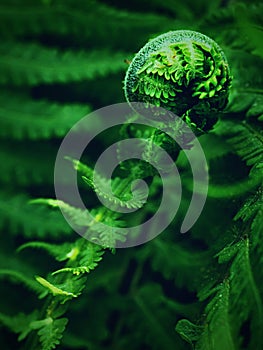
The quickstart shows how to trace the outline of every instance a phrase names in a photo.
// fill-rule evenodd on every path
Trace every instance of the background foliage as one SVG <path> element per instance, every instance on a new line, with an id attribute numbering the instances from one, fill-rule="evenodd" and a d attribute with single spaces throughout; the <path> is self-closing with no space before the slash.
<path id="1" fill-rule="evenodd" d="M 0 247 L 0 340 L 2 349 L 54 349 L 57 345 L 61 349 L 196 349 L 262 349 L 263 308 L 262 304 L 263 200 L 262 174 L 263 170 L 263 100 L 262 71 L 263 67 L 262 20 L 263 5 L 260 1 L 242 2 L 220 0 L 208 1 L 136 1 L 124 3 L 118 0 L 91 1 L 53 0 L 2 0 L 0 7 L 0 136 L 1 140 L 0 205 L 1 242 Z M 234 77 L 229 105 L 221 121 L 212 132 L 200 138 L 209 163 L 210 178 L 209 195 L 204 211 L 195 226 L 185 235 L 179 235 L 180 220 L 189 201 L 191 184 L 189 168 L 182 154 L 178 157 L 177 164 L 183 177 L 184 197 L 180 212 L 174 223 L 159 237 L 144 245 L 114 252 L 83 240 L 72 231 L 56 208 L 58 203 L 49 201 L 50 206 L 29 204 L 30 200 L 40 198 L 54 198 L 53 179 L 54 160 L 61 140 L 73 124 L 90 111 L 106 105 L 124 101 L 122 84 L 128 60 L 151 38 L 167 30 L 190 29 L 199 31 L 213 38 L 225 51 Z M 82 189 L 87 196 L 87 204 L 98 215 L 97 203 L 84 184 Z M 85 219 L 82 213 L 69 209 L 78 221 Z M 91 151 L 86 162 L 95 161 Z M 111 223 L 119 221 L 119 217 L 110 217 Z M 67 177 L 60 180 L 67 187 Z M 101 138 L 101 147 L 106 145 Z"/>

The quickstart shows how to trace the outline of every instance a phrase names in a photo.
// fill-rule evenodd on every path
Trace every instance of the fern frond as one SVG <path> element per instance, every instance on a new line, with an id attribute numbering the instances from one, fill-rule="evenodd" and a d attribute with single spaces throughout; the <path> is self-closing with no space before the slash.
<path id="1" fill-rule="evenodd" d="M 0 323 L 9 329 L 13 332 L 19 334 L 18 340 L 20 341 L 27 337 L 27 336 L 32 330 L 31 326 L 30 328 L 31 323 L 35 321 L 38 317 L 38 311 L 36 310 L 29 314 L 27 315 L 23 313 L 20 313 L 14 316 L 8 316 L 1 313 L 0 314 Z"/>
<path id="2" fill-rule="evenodd" d="M 236 221 L 240 219 L 244 222 L 247 222 L 252 219 L 253 220 L 256 216 L 262 212 L 263 198 L 263 192 L 261 186 L 256 193 L 255 195 L 249 197 L 236 215 L 234 219 Z M 260 243 L 259 241 L 255 241 L 256 244 Z M 252 239 L 254 239 L 253 236 Z"/>
<path id="3" fill-rule="evenodd" d="M 58 297 L 62 299 L 62 303 L 64 303 L 70 299 L 78 297 L 78 295 L 71 291 L 68 291 L 59 286 L 57 286 L 53 284 L 45 279 L 39 276 L 36 276 L 36 280 L 39 284 L 45 288 L 47 292 L 51 293 L 54 297 Z"/>
<path id="4" fill-rule="evenodd" d="M 89 270 L 93 270 L 98 264 L 98 262 L 102 260 L 102 255 L 104 254 L 104 250 L 98 245 L 88 242 L 87 241 L 81 251 L 80 258 L 80 263 L 82 266 L 86 266 Z"/>
<path id="5" fill-rule="evenodd" d="M 259 121 L 263 121 L 263 88 L 261 91 L 261 94 L 255 91 L 254 95 L 255 97 L 246 114 L 249 119 L 254 118 L 258 118 Z"/>
<path id="6" fill-rule="evenodd" d="M 39 284 L 29 277 L 28 277 L 24 274 L 20 272 L 15 270 L 5 269 L 0 269 L 0 279 L 3 278 L 5 278 L 15 283 L 24 285 L 26 288 L 34 292 L 38 295 L 42 294 L 43 290 L 39 285 Z"/>
<path id="7" fill-rule="evenodd" d="M 231 321 L 229 317 L 229 280 L 224 280 L 223 282 L 211 290 L 203 296 L 200 293 L 201 300 L 211 296 L 212 294 L 212 298 L 205 309 L 205 315 L 206 319 L 203 326 L 193 324 L 187 320 L 180 320 L 177 324 L 176 329 L 183 339 L 187 340 L 190 344 L 194 345 L 193 348 L 197 350 L 219 350 L 224 349 L 233 350 L 237 350 L 234 344 L 231 327 Z"/>
<path id="8" fill-rule="evenodd" d="M 228 137 L 228 141 L 240 157 L 245 161 L 246 161 L 247 165 L 251 167 L 251 172 L 256 172 L 259 165 L 263 163 L 263 155 L 262 151 L 263 147 L 263 135 L 262 130 L 255 125 L 245 121 L 238 124 L 231 121 L 223 121 L 219 127 L 216 132 L 220 134 Z"/>
<path id="9" fill-rule="evenodd" d="M 76 122 L 90 111 L 90 108 L 84 105 L 72 104 L 65 104 L 61 105 L 44 101 L 35 101 L 22 95 L 17 95 L 9 93 L 4 93 L 2 90 L 0 97 L 0 114 L 1 122 L 0 137 L 10 139 L 10 137 L 20 140 L 28 138 L 33 140 L 38 139 L 48 139 L 54 137 L 63 137 Z"/>
<path id="10" fill-rule="evenodd" d="M 86 211 L 79 208 L 77 208 L 61 200 L 52 199 L 44 198 L 40 198 L 32 200 L 31 201 L 30 203 L 35 204 L 41 204 L 48 205 L 55 208 L 60 208 L 67 214 L 74 224 L 75 224 L 80 227 L 87 227 L 93 224 L 94 222 L 95 221 L 90 222 L 90 217 L 88 216 Z"/>
<path id="11" fill-rule="evenodd" d="M 42 206 L 33 206 L 29 204 L 30 198 L 24 194 L 13 195 L 6 192 L 0 192 L 0 209 L 1 213 L 0 220 L 0 227 L 2 228 L 8 226 L 10 231 L 9 232 L 15 235 L 23 235 L 27 238 L 44 238 L 48 237 L 57 238 L 63 235 L 69 235 L 72 231 L 70 227 L 66 222 L 60 212 L 56 211 L 52 211 Z"/>
<path id="12" fill-rule="evenodd" d="M 132 195 L 129 189 L 130 182 L 131 182 L 129 178 L 125 179 L 120 179 L 119 177 L 109 180 L 103 177 L 96 173 L 96 183 L 94 180 L 95 171 L 93 169 L 79 161 L 68 157 L 67 159 L 71 161 L 75 169 L 81 174 L 83 179 L 87 185 L 93 189 L 93 190 L 98 196 L 103 198 L 108 204 L 112 209 L 112 205 L 119 207 L 130 209 L 138 209 L 142 207 L 146 202 L 147 196 L 144 190 L 139 188 L 133 188 Z"/>
<path id="13" fill-rule="evenodd" d="M 18 251 L 28 248 L 44 249 L 45 250 L 59 261 L 63 261 L 68 260 L 72 262 L 76 261 L 82 266 L 74 267 L 67 267 L 57 270 L 51 274 L 54 275 L 63 272 L 70 272 L 76 275 L 89 272 L 97 267 L 98 263 L 102 260 L 102 256 L 104 252 L 101 247 L 93 243 L 86 241 L 82 238 L 77 240 L 73 243 L 55 244 L 51 244 L 43 242 L 30 242 L 26 243 L 19 247 Z"/>
<path id="14" fill-rule="evenodd" d="M 261 265 L 263 261 L 263 248 L 262 241 L 263 235 L 262 237 L 263 231 L 263 190 L 261 185 L 255 194 L 247 199 L 243 206 L 240 210 L 236 215 L 234 219 L 237 220 L 241 219 L 241 220 L 246 223 L 250 226 L 251 233 L 250 233 L 252 249 L 255 251 L 254 258 L 258 259 L 258 264 Z"/>
<path id="15" fill-rule="evenodd" d="M 34 5 L 28 4 L 23 4 L 22 6 L 18 6 L 21 4 L 16 4 L 16 6 L 3 2 L 0 7 L 0 31 L 2 36 L 5 37 L 10 38 L 10 36 L 21 36 L 27 33 L 32 33 L 36 34 L 44 32 L 48 33 L 65 34 L 69 31 L 70 25 L 65 23 L 65 18 L 58 16 L 58 14 L 52 7 L 48 6 L 38 3 Z M 10 22 L 12 24 L 10 27 Z"/>
<path id="16" fill-rule="evenodd" d="M 231 139 L 230 142 L 234 147 L 239 155 L 245 160 L 248 166 L 252 166 L 257 167 L 257 165 L 263 162 L 263 155 L 262 151 L 263 147 L 263 135 L 261 131 L 256 129 L 256 128 L 249 124 L 244 122 L 239 128 L 239 134 Z M 238 128 L 236 128 L 237 133 L 238 132 Z"/>
<path id="17" fill-rule="evenodd" d="M 103 51 L 91 51 L 89 54 L 84 51 L 76 52 L 71 51 L 61 52 L 55 49 L 51 49 L 37 44 L 24 44 L 16 42 L 2 42 L 0 45 L 0 82 L 18 85 L 28 84 L 29 85 L 36 85 L 40 83 L 47 83 L 80 81 L 86 79 L 92 79 L 112 73 L 116 73 L 122 71 L 126 68 L 124 61 L 125 57 L 128 57 L 127 53 Z"/>
<path id="18" fill-rule="evenodd" d="M 89 273 L 90 271 L 90 269 L 86 266 L 77 266 L 79 267 L 69 268 L 71 267 L 63 268 L 53 272 L 52 274 L 53 276 L 60 273 L 67 272 L 71 273 L 78 276 L 85 273 Z"/>
<path id="19" fill-rule="evenodd" d="M 92 188 L 99 197 L 101 197 L 108 202 L 108 205 L 112 205 L 130 209 L 137 209 L 141 208 L 146 201 L 146 192 L 138 188 L 133 188 L 133 192 L 132 196 L 128 186 L 130 185 L 130 179 L 121 179 L 117 177 L 111 180 L 109 180 L 100 175 L 95 173 L 93 169 L 79 161 L 74 159 L 68 158 L 68 160 L 72 161 L 74 168 L 81 174 L 83 179 L 88 186 Z M 94 182 L 94 177 L 96 174 L 96 182 Z"/>
<path id="20" fill-rule="evenodd" d="M 182 319 L 177 322 L 176 327 L 175 329 L 180 336 L 186 341 L 191 344 L 194 349 L 194 342 L 198 341 L 203 331 L 204 327 L 191 323 L 189 320 L 185 319 Z"/>
<path id="21" fill-rule="evenodd" d="M 93 243 L 80 239 L 71 250 L 75 259 L 77 259 L 79 266 L 75 267 L 66 267 L 53 272 L 52 276 L 63 272 L 69 272 L 77 276 L 85 273 L 89 273 L 90 271 L 95 269 L 98 265 L 98 264 L 102 259 L 102 255 L 104 254 L 104 250 L 99 246 Z M 79 252 L 76 254 L 76 250 Z"/>
<path id="22" fill-rule="evenodd" d="M 245 41 L 246 46 L 251 50 L 253 54 L 257 55 L 263 59 L 263 47 L 261 38 L 262 36 L 262 27 L 259 26 L 262 24 L 262 18 L 258 15 L 263 12 L 263 7 L 262 3 L 254 4 L 252 8 L 248 11 L 245 3 L 237 3 L 234 7 L 235 15 L 239 30 L 240 30 Z"/>
<path id="23" fill-rule="evenodd" d="M 116 48 L 120 47 L 120 44 L 128 50 L 135 45 L 142 45 L 149 35 L 161 30 L 170 28 L 166 17 L 157 14 L 133 12 L 110 6 L 97 1 L 84 2 L 71 4 L 67 1 L 57 1 L 50 6 L 42 5 L 40 3 L 26 4 L 22 6 L 11 6 L 9 2 L 6 4 L 1 4 L 0 11 L 0 32 L 2 37 L 7 38 L 18 36 L 21 37 L 28 33 L 38 35 L 43 33 L 50 34 L 54 36 L 63 36 L 67 35 L 73 37 L 75 42 L 83 44 L 92 42 L 93 44 L 106 46 L 110 44 Z M 123 38 L 129 38 L 129 40 L 123 40 Z M 111 40 L 109 42 L 109 32 Z M 129 35 L 132 31 L 133 36 Z"/>
<path id="24" fill-rule="evenodd" d="M 263 89 L 257 89 L 257 87 L 247 88 L 243 89 L 239 87 L 240 91 L 233 91 L 230 102 L 228 108 L 230 112 L 237 113 L 244 113 L 249 121 L 258 118 L 260 122 L 262 120 L 263 110 L 262 101 L 263 103 Z M 263 85 L 263 80 L 262 83 Z"/>
<path id="25" fill-rule="evenodd" d="M 239 338 L 239 332 L 244 322 L 250 321 L 251 335 L 251 348 L 257 346 L 261 348 L 263 344 L 258 342 L 262 340 L 261 333 L 261 329 L 263 322 L 263 305 L 259 289 L 256 283 L 251 262 L 250 253 L 250 246 L 249 239 L 247 238 L 241 240 L 233 246 L 230 246 L 222 251 L 223 257 L 220 262 L 227 262 L 232 259 L 233 259 L 230 269 L 230 302 L 231 300 L 230 312 L 233 318 L 233 330 L 238 340 Z M 221 254 L 219 252 L 219 260 Z M 238 314 L 238 317 L 233 316 Z M 230 249 L 229 253 L 226 251 Z"/>
<path id="26" fill-rule="evenodd" d="M 74 167 L 81 175 L 86 184 L 102 199 L 106 202 L 106 206 L 112 210 L 114 210 L 119 207 L 130 209 L 141 209 L 146 202 L 148 194 L 146 189 L 136 185 L 136 181 L 128 176 L 125 178 L 116 177 L 109 180 L 99 174 L 96 174 L 94 169 L 93 169 L 79 161 L 68 157 L 67 159 L 71 161 Z M 91 231 L 100 233 L 100 244 L 102 243 L 104 247 L 114 247 L 117 241 L 125 242 L 125 233 L 115 229 L 125 226 L 125 222 L 120 219 L 121 214 L 112 213 L 109 215 L 102 210 L 98 209 L 93 211 L 96 220 L 91 227 Z M 99 224 L 100 220 L 108 226 L 108 228 Z M 94 176 L 96 176 L 96 181 L 94 181 Z M 87 239 L 89 237 L 87 233 Z"/>
<path id="27" fill-rule="evenodd" d="M 214 289 L 210 292 L 215 293 L 215 294 L 210 301 L 207 306 L 205 310 L 206 316 L 206 322 L 204 326 L 204 331 L 201 336 L 196 346 L 196 349 L 209 350 L 216 350 L 225 349 L 234 350 L 236 349 L 233 338 L 231 326 L 231 321 L 229 317 L 229 291 L 230 289 L 228 280 L 225 280 L 219 285 Z"/>
<path id="28" fill-rule="evenodd" d="M 254 48 L 253 53 L 260 55 L 262 47 L 260 38 L 261 38 L 259 28 L 256 27 L 256 23 L 262 23 L 262 17 L 259 15 L 262 13 L 263 9 L 262 3 L 255 1 L 252 3 L 248 11 L 246 2 L 239 1 L 230 3 L 229 6 L 221 6 L 215 7 L 213 12 L 208 14 L 202 21 L 201 27 L 204 31 L 208 30 L 211 36 L 223 43 L 229 48 L 242 49 L 243 53 L 251 51 Z M 236 62 L 233 60 L 234 65 L 238 60 L 237 58 Z"/>
<path id="29" fill-rule="evenodd" d="M 31 248 L 42 249 L 46 251 L 51 255 L 56 258 L 57 261 L 63 261 L 65 260 L 74 258 L 75 259 L 78 253 L 77 249 L 74 246 L 74 244 L 68 243 L 58 244 L 54 244 L 42 242 L 27 242 L 18 248 L 18 251 L 20 251 L 27 248 Z"/>
<path id="30" fill-rule="evenodd" d="M 125 237 L 119 231 L 114 228 L 123 226 L 123 221 L 119 220 L 119 215 L 113 214 L 109 217 L 104 213 L 104 209 L 100 210 L 101 209 L 92 210 L 91 214 L 93 218 L 90 221 L 90 217 L 86 211 L 82 209 L 74 207 L 60 200 L 49 199 L 41 198 L 32 201 L 30 202 L 37 204 L 44 204 L 49 205 L 53 207 L 61 208 L 63 211 L 70 219 L 73 224 L 81 228 L 88 228 L 84 235 L 87 240 L 97 243 L 97 238 L 99 235 L 99 243 L 103 245 L 104 248 L 112 248 L 115 244 L 116 241 L 124 241 Z M 101 222 L 106 224 L 101 226 Z"/>
<path id="31" fill-rule="evenodd" d="M 99 239 L 100 243 L 103 247 L 104 248 L 108 248 L 112 249 L 117 246 L 116 245 L 117 242 L 125 242 L 126 240 L 126 233 L 125 231 L 121 232 L 121 231 L 113 227 L 111 227 L 105 228 L 95 224 L 92 229 L 91 231 L 94 232 L 99 233 Z M 119 227 L 119 221 L 116 221 L 116 226 Z M 114 220 L 110 220 L 110 223 L 113 224 Z M 96 238 L 94 240 L 96 243 Z"/>
<path id="32" fill-rule="evenodd" d="M 34 330 L 38 330 L 37 334 L 38 333 L 41 345 L 41 350 L 50 350 L 54 349 L 59 345 L 64 331 L 68 322 L 68 318 L 63 318 L 53 319 L 52 317 L 48 317 L 44 319 L 31 322 L 30 327 Z"/>
<path id="33" fill-rule="evenodd" d="M 231 274 L 230 278 L 231 284 L 231 288 L 235 294 L 235 302 L 240 305 L 242 300 L 242 294 L 244 290 L 249 293 L 251 297 L 255 304 L 255 310 L 258 314 L 258 319 L 259 325 L 263 324 L 262 306 L 262 302 L 258 288 L 255 283 L 251 266 L 249 252 L 249 239 L 244 239 L 246 240 L 241 241 L 239 249 L 237 254 L 233 262 L 230 270 Z M 244 310 L 247 308 L 245 308 L 241 311 L 241 315 L 244 315 L 244 312 L 248 312 L 248 310 Z"/>
<path id="34" fill-rule="evenodd" d="M 27 337 L 30 332 L 37 329 L 40 340 L 41 345 L 41 350 L 50 350 L 55 348 L 59 344 L 68 321 L 66 318 L 53 319 L 52 317 L 47 317 L 46 319 L 38 320 L 38 311 L 35 311 L 27 315 L 23 313 L 20 313 L 14 316 L 8 316 L 0 313 L 0 323 L 15 333 L 19 334 L 18 340 L 20 341 Z"/>
<path id="35" fill-rule="evenodd" d="M 123 208 L 132 209 L 139 209 L 145 204 L 146 200 L 146 194 L 144 190 L 138 189 L 134 189 L 132 197 L 128 188 L 124 186 L 124 182 L 126 183 L 124 179 L 116 178 L 112 180 L 107 180 L 107 179 L 97 175 L 96 178 L 96 183 L 89 178 L 83 176 L 83 180 L 96 192 L 98 196 L 103 198 L 107 202 L 111 205 L 118 206 Z M 108 190 L 111 188 L 112 192 Z M 116 196 L 119 194 L 119 197 Z M 127 181 L 130 182 L 130 180 Z"/>
<path id="36" fill-rule="evenodd" d="M 197 287 L 200 282 L 202 274 L 201 271 L 205 263 L 209 261 L 209 255 L 205 252 L 192 252 L 182 247 L 178 244 L 172 244 L 168 241 L 166 241 L 159 239 L 155 239 L 144 252 L 146 255 L 149 254 L 150 262 L 152 266 L 155 271 L 160 271 L 166 279 L 173 279 L 176 285 L 180 287 L 186 285 L 190 288 Z M 188 282 L 190 278 L 191 283 Z"/>
<path id="37" fill-rule="evenodd" d="M 64 304 L 68 301 L 72 299 L 77 298 L 82 292 L 85 287 L 86 282 L 87 278 L 84 276 L 78 276 L 74 275 L 69 278 L 65 278 L 62 282 L 58 276 L 49 275 L 48 280 L 40 276 L 35 276 L 37 282 L 41 285 L 42 293 L 38 298 L 45 298 L 48 294 L 52 294 L 59 304 Z"/>

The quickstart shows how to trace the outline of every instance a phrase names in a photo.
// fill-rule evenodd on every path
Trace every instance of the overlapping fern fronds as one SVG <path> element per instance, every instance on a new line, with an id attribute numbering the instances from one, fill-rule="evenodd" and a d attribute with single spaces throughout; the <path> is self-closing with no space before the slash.
<path id="1" fill-rule="evenodd" d="M 3 0 L 0 5 L 0 137 L 1 141 L 0 156 L 0 242 L 0 342 L 4 349 L 52 350 L 58 346 L 62 349 L 117 349 L 138 350 L 142 349 L 251 350 L 262 348 L 263 309 L 262 305 L 263 221 L 263 119 L 262 4 L 254 0 L 249 5 L 244 2 L 173 0 L 166 1 L 156 0 L 147 3 L 100 0 L 94 1 L 54 0 Z M 125 226 L 122 215 L 107 210 L 94 201 L 94 192 L 116 206 L 139 208 L 144 200 L 144 193 L 131 191 L 130 183 L 136 176 L 129 170 L 131 177 L 118 175 L 110 182 L 112 193 L 108 192 L 106 180 L 101 176 L 97 184 L 93 183 L 93 169 L 88 165 L 72 161 L 81 176 L 85 176 L 84 193 L 94 219 L 90 222 L 86 212 L 70 203 L 56 200 L 53 187 L 53 172 L 56 154 L 62 139 L 73 125 L 88 113 L 98 107 L 124 100 L 122 88 L 125 69 L 135 53 L 150 39 L 158 34 L 177 29 L 193 29 L 210 36 L 222 47 L 230 64 L 233 81 L 229 105 L 213 132 L 201 140 L 208 161 L 211 180 L 207 203 L 196 225 L 185 235 L 178 235 L 178 223 L 188 203 L 189 182 L 188 169 L 181 155 L 177 164 L 182 176 L 184 195 L 179 215 L 163 234 L 143 246 L 109 253 L 106 248 L 126 238 L 113 228 Z M 160 181 L 154 182 L 152 202 L 146 211 L 130 218 L 127 226 L 149 217 L 158 206 L 160 197 Z M 79 236 L 70 228 L 59 211 L 60 206 L 85 233 L 97 235 L 104 244 L 102 247 Z M 60 180 L 67 191 L 69 184 L 66 174 Z M 76 137 L 85 137 L 86 130 L 76 130 Z M 108 225 L 108 230 L 99 226 L 100 220 Z"/>

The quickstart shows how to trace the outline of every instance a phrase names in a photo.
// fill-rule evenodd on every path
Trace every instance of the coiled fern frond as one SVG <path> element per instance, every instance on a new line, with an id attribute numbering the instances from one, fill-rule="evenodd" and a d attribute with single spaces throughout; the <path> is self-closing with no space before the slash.
<path id="1" fill-rule="evenodd" d="M 159 36 L 145 45 L 134 58 L 127 72 L 125 80 L 125 92 L 127 100 L 131 102 L 143 102 L 162 107 L 180 116 L 195 132 L 202 133 L 210 130 L 217 121 L 219 111 L 224 109 L 228 101 L 228 97 L 231 84 L 231 77 L 228 63 L 222 50 L 217 43 L 208 37 L 200 33 L 188 30 L 180 30 L 169 32 Z"/>

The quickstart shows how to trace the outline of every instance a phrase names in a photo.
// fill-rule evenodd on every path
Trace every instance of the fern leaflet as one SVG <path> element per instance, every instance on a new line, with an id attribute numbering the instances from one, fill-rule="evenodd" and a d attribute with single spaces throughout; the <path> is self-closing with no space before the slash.
<path id="1" fill-rule="evenodd" d="M 28 277 L 24 274 L 20 272 L 15 270 L 5 269 L 0 269 L 0 279 L 2 278 L 6 278 L 18 284 L 21 284 L 25 286 L 25 287 L 39 295 L 41 295 L 43 291 L 43 290 L 39 285 L 38 283 L 37 283 L 29 277 Z"/>
<path id="2" fill-rule="evenodd" d="M 11 233 L 15 235 L 19 235 L 23 234 L 25 238 L 38 238 L 40 239 L 48 236 L 55 238 L 62 236 L 69 235 L 72 231 L 68 224 L 65 221 L 62 215 L 57 211 L 53 211 L 49 210 L 43 206 L 35 206 L 29 205 L 30 198 L 26 195 L 22 193 L 15 195 L 4 192 L 0 192 L 0 208 L 1 212 L 0 221 L 0 227 L 4 228 L 8 226 Z M 40 221 L 42 225 L 38 225 Z M 26 221 L 25 218 L 29 218 Z"/>
<path id="3" fill-rule="evenodd" d="M 44 101 L 34 101 L 24 96 L 1 92 L 0 99 L 0 114 L 1 122 L 0 137 L 4 138 L 8 138 L 12 137 L 19 140 L 28 138 L 33 140 L 40 139 L 48 139 L 52 137 L 63 137 L 77 121 L 90 111 L 90 110 L 86 105 L 68 104 L 61 105 Z"/>
<path id="4" fill-rule="evenodd" d="M 51 317 L 47 317 L 46 319 L 34 321 L 30 324 L 31 328 L 38 331 L 37 333 L 38 333 L 41 345 L 42 345 L 41 350 L 51 350 L 56 348 L 59 344 L 62 337 L 62 335 L 65 329 L 69 319 L 65 318 L 54 319 Z"/>
<path id="5" fill-rule="evenodd" d="M 126 66 L 123 60 L 128 55 L 120 52 L 94 51 L 87 53 L 83 51 L 77 52 L 70 51 L 62 52 L 35 44 L 27 44 L 8 42 L 2 42 L 0 46 L 0 83 L 11 83 L 17 85 L 25 84 L 25 82 L 30 85 L 36 85 L 40 83 L 47 83 L 79 81 L 86 79 L 91 79 L 124 70 Z"/>
<path id="6" fill-rule="evenodd" d="M 35 310 L 30 314 L 27 315 L 23 313 L 20 313 L 14 316 L 8 316 L 1 313 L 0 314 L 0 324 L 1 324 L 8 328 L 15 333 L 19 334 L 18 340 L 20 341 L 27 337 L 30 332 L 32 331 L 31 324 L 33 322 L 37 319 L 38 315 L 38 311 Z"/>
<path id="7" fill-rule="evenodd" d="M 233 260 L 230 269 L 230 297 L 231 302 L 230 311 L 232 315 L 238 315 L 232 325 L 236 337 L 239 338 L 240 329 L 245 321 L 251 321 L 251 344 L 252 348 L 256 346 L 260 348 L 263 344 L 259 344 L 260 339 L 261 327 L 263 320 L 263 306 L 260 292 L 256 283 L 251 265 L 250 252 L 249 239 L 247 238 L 241 240 L 233 246 L 224 249 L 219 255 L 219 261 L 226 262 L 232 258 Z M 223 259 L 220 259 L 221 254 L 223 254 Z M 250 300 L 249 306 L 246 300 Z"/>
<path id="8" fill-rule="evenodd" d="M 194 349 L 199 350 L 219 350 L 224 349 L 233 350 L 237 350 L 235 347 L 231 329 L 231 323 L 229 317 L 229 281 L 225 280 L 220 284 L 204 296 L 200 295 L 201 299 L 214 295 L 205 309 L 206 319 L 202 330 L 201 326 L 197 326 L 186 320 L 182 320 L 178 322 L 176 329 L 182 337 L 192 344 L 195 344 Z"/>

